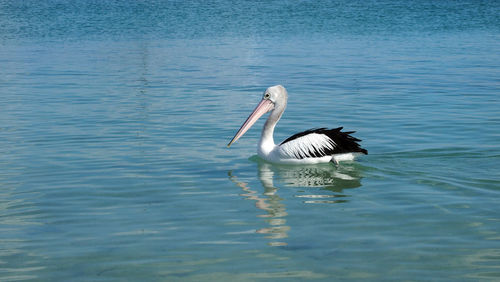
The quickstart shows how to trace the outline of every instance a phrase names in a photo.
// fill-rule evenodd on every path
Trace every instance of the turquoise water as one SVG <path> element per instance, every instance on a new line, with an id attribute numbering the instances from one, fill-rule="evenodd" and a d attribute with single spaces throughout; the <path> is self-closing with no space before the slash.
<path id="1" fill-rule="evenodd" d="M 67 281 L 71 280 L 192 281 L 350 280 L 471 281 L 500 279 L 500 6 L 499 1 L 412 1 L 165 1 L 0 1 L 0 280 Z M 370 155 L 340 165 L 282 166 L 267 164 L 255 156 L 262 120 L 228 150 L 225 146 L 257 103 L 266 87 L 281 83 L 289 90 L 289 105 L 274 135 L 278 142 L 299 131 L 315 127 L 344 127 L 355 132 Z"/>

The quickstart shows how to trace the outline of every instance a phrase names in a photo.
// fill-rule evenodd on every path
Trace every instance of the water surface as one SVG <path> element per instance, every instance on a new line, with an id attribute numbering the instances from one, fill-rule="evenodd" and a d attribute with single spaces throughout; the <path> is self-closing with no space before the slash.
<path id="1" fill-rule="evenodd" d="M 431 1 L 402 2 L 394 1 L 251 1 L 120 1 L 0 1 L 0 281 L 134 280 L 211 281 L 298 280 L 498 280 L 500 276 L 500 221 L 498 204 L 500 193 L 500 54 L 500 4 L 492 1 L 435 3 Z M 282 83 L 289 90 L 289 106 L 277 128 L 274 140 L 278 142 L 299 131 L 315 127 L 344 127 L 355 132 L 370 155 L 339 165 L 279 166 L 266 163 L 255 156 L 262 120 L 230 149 L 225 147 L 268 86 Z"/>

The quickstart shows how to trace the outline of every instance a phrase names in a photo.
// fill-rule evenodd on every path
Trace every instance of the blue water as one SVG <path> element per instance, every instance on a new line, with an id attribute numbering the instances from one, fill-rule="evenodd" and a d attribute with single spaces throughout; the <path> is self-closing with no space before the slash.
<path id="1" fill-rule="evenodd" d="M 242 281 L 347 280 L 474 281 L 500 280 L 500 51 L 500 1 L 33 1 L 0 1 L 0 281 L 99 281 L 118 280 L 141 281 Z M 225 146 L 258 102 L 265 88 L 282 83 L 289 91 L 289 106 L 278 126 L 274 138 L 278 142 L 299 131 L 315 127 L 343 127 L 360 139 L 370 155 L 340 165 L 282 166 L 267 164 L 255 156 L 262 120 L 228 150 Z"/>

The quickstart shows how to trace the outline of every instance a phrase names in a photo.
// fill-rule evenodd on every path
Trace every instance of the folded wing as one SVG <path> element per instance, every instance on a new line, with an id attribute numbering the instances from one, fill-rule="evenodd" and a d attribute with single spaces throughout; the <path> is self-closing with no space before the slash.
<path id="1" fill-rule="evenodd" d="M 358 143 L 360 140 L 350 135 L 355 132 L 342 132 L 342 127 L 331 129 L 322 128 L 312 129 L 295 134 L 284 141 L 279 145 L 281 155 L 286 158 L 302 159 L 307 158 L 316 158 L 338 154 L 349 153 L 358 153 L 367 154 L 366 150 L 360 147 Z"/>

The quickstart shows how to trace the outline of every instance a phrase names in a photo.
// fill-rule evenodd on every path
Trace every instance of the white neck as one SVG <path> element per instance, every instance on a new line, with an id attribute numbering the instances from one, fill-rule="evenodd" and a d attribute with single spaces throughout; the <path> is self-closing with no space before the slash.
<path id="1" fill-rule="evenodd" d="M 268 155 L 274 148 L 276 146 L 274 142 L 273 136 L 275 127 L 282 115 L 285 109 L 285 106 L 276 105 L 274 110 L 271 113 L 266 121 L 262 131 L 260 140 L 258 150 L 259 155 L 264 156 Z"/>

